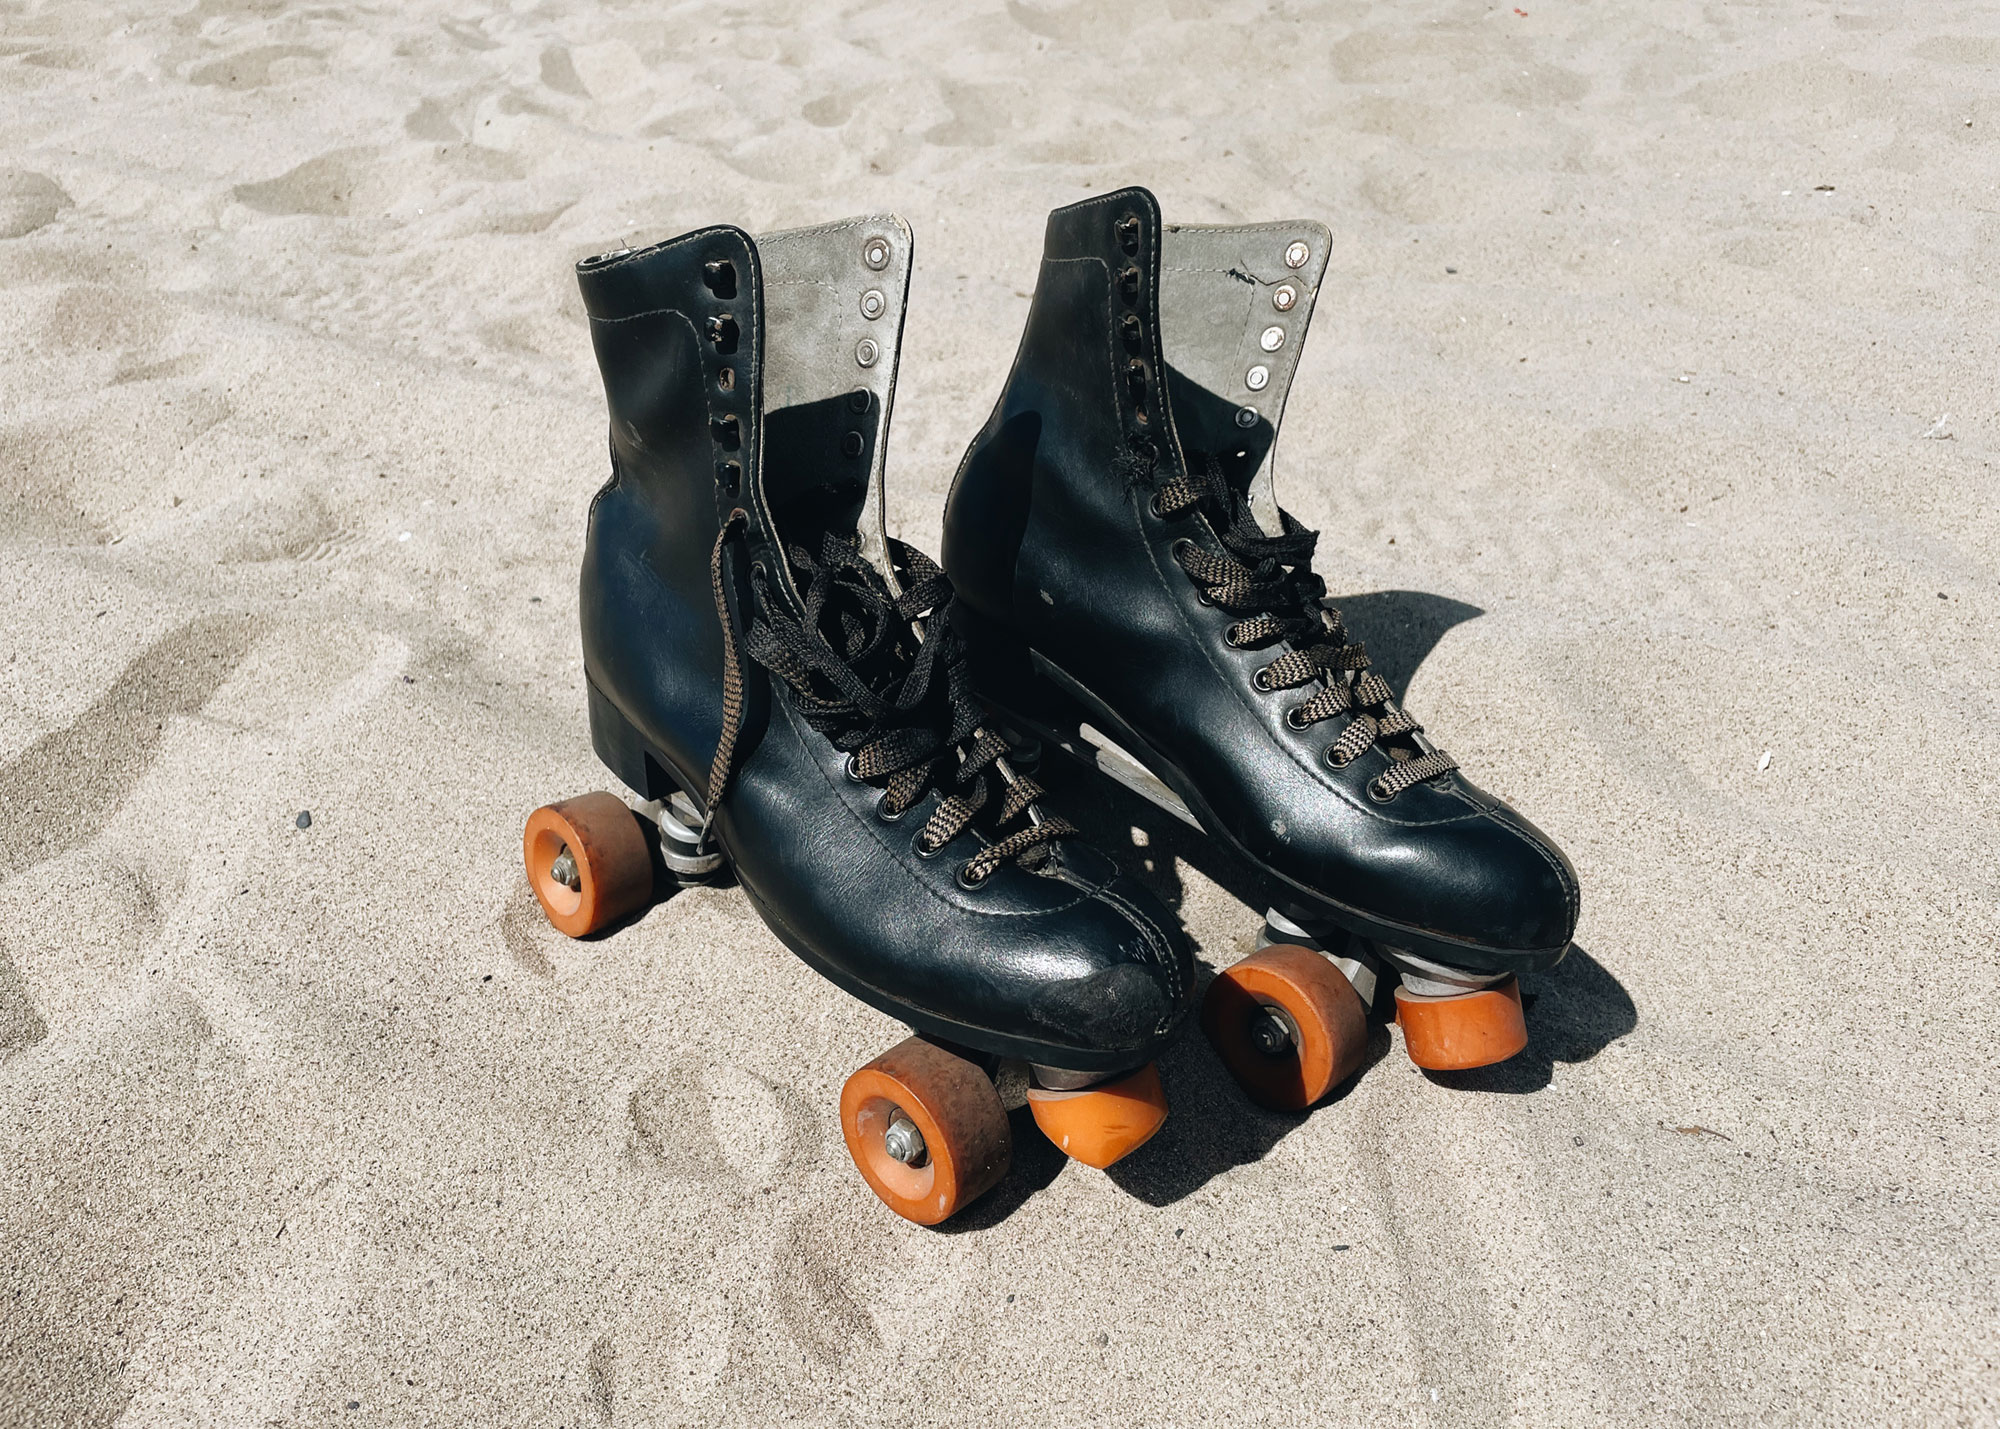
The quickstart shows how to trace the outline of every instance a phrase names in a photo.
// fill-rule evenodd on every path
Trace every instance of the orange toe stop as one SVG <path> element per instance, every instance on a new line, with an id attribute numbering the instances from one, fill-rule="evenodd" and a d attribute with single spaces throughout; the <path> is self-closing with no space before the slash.
<path id="1" fill-rule="evenodd" d="M 851 1075 L 841 1093 L 840 1114 L 844 1142 L 858 1170 L 879 1199 L 899 1216 L 922 1225 L 936 1225 L 987 1191 L 1005 1175 L 1011 1160 L 1011 1126 L 992 1083 L 979 1067 L 918 1037 L 911 1037 Z"/>
<path id="2" fill-rule="evenodd" d="M 1203 1000 L 1202 1028 L 1233 1077 L 1256 1102 L 1275 1109 L 1297 1111 L 1310 1106 L 1359 1068 L 1366 1052 L 1367 1034 L 1366 1010 L 1349 980 L 1329 958 L 1301 946 L 1277 944 L 1262 949 L 1218 975 Z"/>
<path id="3" fill-rule="evenodd" d="M 1518 1054 L 1528 1042 L 1518 980 L 1510 975 L 1505 981 L 1490 988 L 1463 994 L 1430 997 L 1397 988 L 1395 995 L 1398 1020 L 1411 1061 L 1426 1070 L 1463 1070 L 1495 1064 Z"/>
<path id="4" fill-rule="evenodd" d="M 1103 1170 L 1146 1143 L 1164 1123 L 1167 1111 L 1165 1095 L 1156 1067 L 1150 1063 L 1122 1077 L 1071 1092 L 1031 1087 L 1026 1094 L 1033 1117 L 1044 1134 L 1071 1158 Z"/>
<path id="5" fill-rule="evenodd" d="M 605 927 L 643 907 L 652 896 L 651 858 L 637 817 L 617 796 L 597 791 L 537 809 L 529 816 L 524 833 L 524 858 L 530 884 L 551 925 L 569 937 L 580 938 Z M 557 867 L 566 851 L 574 871 Z"/>

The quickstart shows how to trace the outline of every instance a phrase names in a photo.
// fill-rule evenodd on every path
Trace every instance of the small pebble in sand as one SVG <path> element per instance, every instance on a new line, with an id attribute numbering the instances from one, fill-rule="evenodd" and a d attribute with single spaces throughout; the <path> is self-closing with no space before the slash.
<path id="1" fill-rule="evenodd" d="M 301 810 L 297 815 L 295 821 L 296 827 L 301 830 L 309 829 L 313 823 L 311 812 L 307 810 Z"/>
<path id="2" fill-rule="evenodd" d="M 1761 772 L 1768 770 L 1771 761 L 1772 755 L 1770 750 L 1765 750 L 1761 756 L 1756 766 L 1758 771 Z"/>

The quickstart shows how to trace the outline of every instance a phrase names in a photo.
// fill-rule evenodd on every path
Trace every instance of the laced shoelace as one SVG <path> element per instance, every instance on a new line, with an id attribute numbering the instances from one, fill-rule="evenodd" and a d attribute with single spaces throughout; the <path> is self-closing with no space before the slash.
<path id="1" fill-rule="evenodd" d="M 1230 645 L 1245 649 L 1286 648 L 1252 677 L 1259 691 L 1274 692 L 1318 684 L 1319 688 L 1287 713 L 1287 722 L 1297 730 L 1342 715 L 1350 718 L 1326 756 L 1339 769 L 1378 744 L 1393 763 L 1369 784 L 1371 798 L 1386 803 L 1411 786 L 1457 769 L 1457 761 L 1441 750 L 1421 748 L 1414 740 L 1423 727 L 1396 705 L 1393 689 L 1370 666 L 1365 645 L 1350 638 L 1338 611 L 1324 605 L 1325 582 L 1309 569 L 1318 534 L 1281 511 L 1282 534 L 1272 537 L 1258 524 L 1243 493 L 1224 477 L 1217 459 L 1210 457 L 1200 475 L 1176 475 L 1159 484 L 1153 499 L 1157 514 L 1171 518 L 1199 510 L 1207 515 L 1225 550 L 1220 556 L 1185 538 L 1173 545 L 1174 558 L 1210 603 L 1239 618 L 1225 632 Z M 1149 475 L 1153 464 L 1140 453 L 1132 464 Z"/>
<path id="2" fill-rule="evenodd" d="M 802 620 L 775 597 L 761 568 L 753 574 L 758 611 L 741 643 L 744 651 L 790 688 L 802 718 L 846 753 L 849 778 L 884 787 L 879 810 L 885 819 L 898 819 L 935 786 L 943 797 L 915 839 L 919 856 L 933 857 L 997 799 L 987 830 L 993 840 L 959 870 L 960 882 L 975 888 L 1010 860 L 1031 871 L 1044 866 L 1058 840 L 1078 832 L 1068 821 L 1031 809 L 1042 788 L 1000 764 L 1007 744 L 982 724 L 963 641 L 953 628 L 954 592 L 942 570 L 923 553 L 898 541 L 889 542 L 905 591 L 896 597 L 853 542 L 828 533 L 817 556 L 794 544 L 787 553 L 803 602 Z M 735 628 L 725 599 L 721 565 L 723 548 L 747 518 L 738 510 L 718 535 L 711 557 L 711 581 L 725 644 L 724 726 L 709 780 L 711 811 L 719 804 L 734 769 L 735 747 L 742 720 L 741 668 Z"/>

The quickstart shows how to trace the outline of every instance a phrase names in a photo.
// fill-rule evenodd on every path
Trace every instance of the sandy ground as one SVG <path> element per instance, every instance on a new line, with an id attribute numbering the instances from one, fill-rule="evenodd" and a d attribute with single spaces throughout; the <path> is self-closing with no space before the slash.
<path id="1" fill-rule="evenodd" d="M 0 1425 L 1204 1425 L 1993 1424 L 2000 1415 L 2000 1171 L 1994 1157 L 1999 722 L 1995 371 L 2000 369 L 2000 16 L 1965 5 L 1696 4 L 1072 4 L 96 3 L 0 2 Z M 1319 565 L 1442 744 L 1566 845 L 1586 887 L 1577 952 L 1531 985 L 1532 1047 L 1511 1065 L 1450 1083 L 1416 1074 L 1386 1028 L 1356 1085 L 1302 1119 L 1252 1110 L 1196 1034 L 1162 1065 L 1176 1114 L 1156 1142 L 1107 1177 L 1027 1136 L 1003 1189 L 945 1233 L 897 1222 L 859 1184 L 832 1116 L 841 1080 L 901 1034 L 796 964 L 732 890 L 685 893 L 605 942 L 569 944 L 538 918 L 518 861 L 525 812 L 603 782 L 585 732 L 573 586 L 586 502 L 604 474 L 601 402 L 569 263 L 716 219 L 767 228 L 894 208 L 918 228 L 917 273 L 891 466 L 891 527 L 934 551 L 945 485 L 1013 350 L 1049 206 L 1136 180 L 1185 221 L 1323 218 L 1336 246 L 1285 434 L 1284 498 L 1324 535 Z M 1249 950 L 1258 889 L 1151 811 L 1084 791 L 1067 802 L 1176 901 L 1211 968 Z"/>

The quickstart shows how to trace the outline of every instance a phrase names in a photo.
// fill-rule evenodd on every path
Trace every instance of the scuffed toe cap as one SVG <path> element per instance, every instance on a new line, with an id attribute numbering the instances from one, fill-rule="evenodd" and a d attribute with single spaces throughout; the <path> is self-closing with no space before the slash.
<path id="1" fill-rule="evenodd" d="M 1147 890 L 1121 876 L 1102 888 L 1092 903 L 1099 916 L 1099 957 L 1107 964 L 1086 976 L 1050 983 L 1032 995 L 1029 1016 L 1052 1037 L 1071 1044 L 1109 1051 L 1127 1052 L 1141 1060 L 1174 1034 L 1192 1003 L 1193 959 L 1187 940 L 1170 914 Z"/>

